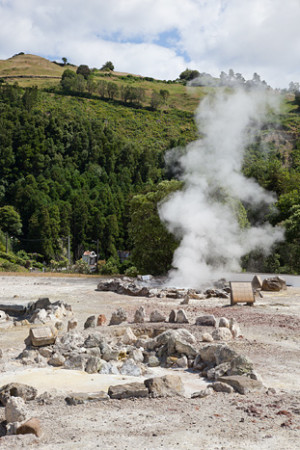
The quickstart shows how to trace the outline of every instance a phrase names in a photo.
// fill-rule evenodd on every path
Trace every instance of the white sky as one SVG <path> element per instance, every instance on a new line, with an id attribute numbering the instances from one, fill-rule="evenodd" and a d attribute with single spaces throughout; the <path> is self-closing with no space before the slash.
<path id="1" fill-rule="evenodd" d="M 300 0 L 83 0 L 0 0 L 0 59 L 6 59 L 21 51 L 59 60 L 64 57 L 74 64 L 84 64 L 99 68 L 108 60 L 112 61 L 116 70 L 164 79 L 175 80 L 186 67 L 219 76 L 222 70 L 227 71 L 231 68 L 249 80 L 255 71 L 273 87 L 287 87 L 290 81 L 300 82 L 299 64 L 300 52 Z"/>

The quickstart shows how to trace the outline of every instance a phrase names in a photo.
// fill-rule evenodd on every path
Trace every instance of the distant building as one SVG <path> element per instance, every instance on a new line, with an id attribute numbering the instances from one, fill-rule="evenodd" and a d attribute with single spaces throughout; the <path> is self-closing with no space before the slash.
<path id="1" fill-rule="evenodd" d="M 97 254 L 93 251 L 85 251 L 83 255 L 82 256 L 82 260 L 88 264 L 90 269 L 91 270 L 95 270 L 97 266 Z"/>

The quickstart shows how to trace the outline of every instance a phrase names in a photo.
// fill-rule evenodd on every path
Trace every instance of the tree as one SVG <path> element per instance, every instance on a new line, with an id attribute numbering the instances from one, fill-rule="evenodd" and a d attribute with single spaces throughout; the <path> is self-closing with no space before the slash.
<path id="1" fill-rule="evenodd" d="M 21 233 L 22 227 L 21 217 L 20 216 L 13 206 L 7 205 L 0 208 L 0 228 L 3 232 L 14 235 L 18 235 Z"/>
<path id="2" fill-rule="evenodd" d="M 191 70 L 187 68 L 187 69 L 180 74 L 179 77 L 182 80 L 190 81 L 200 76 L 200 72 L 196 70 Z"/>
<path id="3" fill-rule="evenodd" d="M 90 76 L 91 72 L 90 68 L 86 65 L 80 65 L 77 69 L 76 73 L 78 74 L 76 75 L 82 75 L 86 80 Z"/>
<path id="4" fill-rule="evenodd" d="M 107 91 L 109 99 L 114 99 L 114 97 L 116 97 L 118 93 L 118 88 L 117 84 L 112 82 L 108 82 L 107 87 Z"/>
<path id="5" fill-rule="evenodd" d="M 156 91 L 154 91 L 156 90 L 152 91 L 151 100 L 150 104 L 153 109 L 157 109 L 161 104 L 162 102 L 162 98 L 160 94 Z"/>
<path id="6" fill-rule="evenodd" d="M 67 58 L 66 57 L 62 57 L 63 64 L 66 65 L 67 63 Z"/>
<path id="7" fill-rule="evenodd" d="M 114 66 L 112 62 L 111 61 L 107 61 L 101 68 L 100 70 L 103 71 L 114 71 Z"/>
<path id="8" fill-rule="evenodd" d="M 156 186 L 153 191 L 143 195 L 138 195 L 134 196 L 131 202 L 130 215 L 131 221 L 129 227 L 129 234 L 133 245 L 132 256 L 132 260 L 134 264 L 141 273 L 149 273 L 155 275 L 160 275 L 166 273 L 171 267 L 174 252 L 178 243 L 172 234 L 167 231 L 164 225 L 160 220 L 157 208 L 159 203 L 173 192 L 181 188 L 182 183 L 173 179 L 172 181 L 163 181 Z"/>
<path id="9" fill-rule="evenodd" d="M 61 81 L 60 83 L 63 90 L 67 92 L 73 90 L 76 82 L 77 76 L 75 72 L 69 69 L 67 69 L 63 72 L 62 76 Z"/>
<path id="10" fill-rule="evenodd" d="M 166 104 L 170 94 L 169 95 L 169 91 L 165 89 L 161 89 L 159 93 L 162 99 L 164 104 Z"/>

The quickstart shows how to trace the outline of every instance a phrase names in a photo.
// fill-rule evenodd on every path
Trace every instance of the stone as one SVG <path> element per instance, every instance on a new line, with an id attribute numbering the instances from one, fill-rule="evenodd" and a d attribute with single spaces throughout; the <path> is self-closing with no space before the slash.
<path id="1" fill-rule="evenodd" d="M 145 286 L 140 286 L 132 282 L 132 279 L 125 279 L 117 279 L 101 280 L 98 285 L 97 288 L 98 291 L 109 291 L 117 293 L 122 295 L 137 296 L 149 296 L 149 288 Z"/>
<path id="2" fill-rule="evenodd" d="M 151 312 L 150 317 L 150 322 L 165 322 L 166 320 L 166 316 L 157 310 L 155 310 Z"/>
<path id="3" fill-rule="evenodd" d="M 217 328 L 213 331 L 212 336 L 214 340 L 218 340 L 227 341 L 232 339 L 232 334 L 229 328 L 220 327 L 222 328 Z"/>
<path id="4" fill-rule="evenodd" d="M 261 289 L 262 287 L 262 281 L 260 277 L 261 276 L 255 275 L 252 280 L 251 282 L 253 290 Z"/>
<path id="5" fill-rule="evenodd" d="M 231 361 L 231 367 L 229 372 L 228 370 L 228 375 L 240 375 L 251 374 L 253 370 L 253 364 L 251 360 L 245 356 L 243 355 L 238 355 L 233 359 Z"/>
<path id="6" fill-rule="evenodd" d="M 185 368 L 184 369 L 188 367 L 188 360 L 186 356 L 185 355 L 177 359 L 176 363 L 177 367 L 181 368 Z"/>
<path id="7" fill-rule="evenodd" d="M 5 312 L 6 311 L 0 310 L 0 322 L 5 322 L 7 320 L 7 316 Z"/>
<path id="8" fill-rule="evenodd" d="M 89 316 L 86 320 L 84 324 L 84 329 L 93 328 L 95 328 L 96 324 L 96 319 L 95 315 L 91 315 L 93 316 Z"/>
<path id="9" fill-rule="evenodd" d="M 169 323 L 175 323 L 176 321 L 176 312 L 175 310 L 171 310 L 170 315 L 169 313 L 169 317 L 168 319 Z"/>
<path id="10" fill-rule="evenodd" d="M 160 365 L 160 361 L 158 357 L 154 355 L 150 355 L 148 358 L 148 362 L 147 363 L 149 367 L 158 367 Z"/>
<path id="11" fill-rule="evenodd" d="M 192 399 L 195 398 L 204 398 L 212 394 L 212 389 L 207 388 L 193 393 L 192 393 L 191 397 Z"/>
<path id="12" fill-rule="evenodd" d="M 24 400 L 20 397 L 10 397 L 7 402 L 5 408 L 5 420 L 10 423 L 15 422 L 21 422 L 27 419 L 28 413 Z"/>
<path id="13" fill-rule="evenodd" d="M 133 383 L 124 384 L 120 385 L 110 386 L 108 390 L 108 395 L 109 395 L 111 399 L 122 399 L 140 397 L 147 397 L 148 395 L 148 389 L 145 385 L 144 383 L 135 382 Z"/>
<path id="14" fill-rule="evenodd" d="M 214 339 L 213 338 L 211 334 L 207 332 L 205 333 L 203 333 L 202 336 L 202 341 L 205 342 L 213 342 Z"/>
<path id="15" fill-rule="evenodd" d="M 140 349 L 134 349 L 129 352 L 130 359 L 131 357 L 135 362 L 139 363 L 143 363 L 144 359 L 144 355 L 142 350 Z"/>
<path id="16" fill-rule="evenodd" d="M 102 365 L 102 361 L 100 357 L 92 356 L 90 357 L 89 357 L 86 363 L 85 370 L 86 372 L 90 374 L 92 373 L 96 373 L 101 369 Z"/>
<path id="17" fill-rule="evenodd" d="M 183 299 L 180 304 L 182 305 L 186 305 L 189 304 L 190 297 L 189 295 L 185 295 Z"/>
<path id="18" fill-rule="evenodd" d="M 232 386 L 228 384 L 218 381 L 212 384 L 212 386 L 213 390 L 217 392 L 232 393 L 234 392 L 234 390 Z"/>
<path id="19" fill-rule="evenodd" d="M 104 314 L 100 314 L 97 318 L 97 326 L 104 326 L 106 324 L 107 320 L 105 315 Z"/>
<path id="20" fill-rule="evenodd" d="M 47 309 L 51 306 L 51 302 L 50 302 L 49 298 L 40 298 L 33 304 L 32 309 L 36 310 L 39 309 Z"/>
<path id="21" fill-rule="evenodd" d="M 65 357 L 58 352 L 55 352 L 48 361 L 48 365 L 49 364 L 55 367 L 59 367 L 64 365 L 66 359 L 65 358 Z"/>
<path id="22" fill-rule="evenodd" d="M 74 330 L 77 327 L 78 323 L 77 319 L 73 318 L 74 319 L 70 319 L 68 322 L 67 329 L 68 333 L 70 330 Z"/>
<path id="23" fill-rule="evenodd" d="M 230 328 L 232 335 L 233 339 L 234 338 L 241 336 L 241 331 L 239 326 L 238 323 L 234 322 L 232 323 L 230 323 Z"/>
<path id="24" fill-rule="evenodd" d="M 214 346 L 215 350 L 215 355 L 216 365 L 219 365 L 225 362 L 230 362 L 239 356 L 237 352 L 227 345 L 225 344 L 218 344 Z"/>
<path id="25" fill-rule="evenodd" d="M 180 376 L 176 375 L 167 375 L 165 376 L 146 379 L 144 382 L 149 391 L 149 393 L 153 398 L 160 397 L 170 397 L 179 395 L 179 396 L 183 395 L 183 384 Z"/>
<path id="26" fill-rule="evenodd" d="M 38 347 L 47 345 L 51 345 L 55 343 L 57 335 L 57 330 L 51 327 L 39 327 L 35 328 L 30 328 L 29 337 L 30 342 L 33 346 Z"/>
<path id="27" fill-rule="evenodd" d="M 143 306 L 142 306 L 135 311 L 134 319 L 134 323 L 144 323 L 145 319 L 145 310 Z"/>
<path id="28" fill-rule="evenodd" d="M 49 319 L 47 316 L 48 313 L 47 312 L 45 309 L 42 309 L 35 311 L 30 320 L 32 323 L 37 324 L 41 323 L 42 324 L 43 324 L 50 320 Z"/>
<path id="29" fill-rule="evenodd" d="M 118 308 L 117 311 L 113 312 L 113 313 L 110 320 L 109 325 L 118 325 L 122 323 L 123 322 L 127 321 L 127 314 L 124 310 L 123 308 Z"/>
<path id="30" fill-rule="evenodd" d="M 182 309 L 181 309 L 177 311 L 176 323 L 189 323 L 188 319 L 184 310 Z"/>
<path id="31" fill-rule="evenodd" d="M 65 398 L 67 405 L 72 406 L 85 403 L 88 402 L 93 402 L 104 401 L 109 400 L 109 396 L 106 392 L 102 391 L 97 391 L 99 392 L 88 393 L 82 392 L 84 393 L 78 392 L 80 393 L 73 393 Z"/>
<path id="32" fill-rule="evenodd" d="M 225 327 L 226 328 L 230 328 L 230 322 L 227 318 L 223 317 L 222 316 L 219 320 L 219 328 Z"/>
<path id="33" fill-rule="evenodd" d="M 287 289 L 286 285 L 286 281 L 282 278 L 278 276 L 273 277 L 269 278 L 263 280 L 262 285 L 262 290 L 265 291 L 278 291 Z"/>
<path id="34" fill-rule="evenodd" d="M 105 343 L 101 347 L 102 357 L 105 361 L 118 360 L 119 355 L 120 351 L 119 349 L 115 349 L 113 348 L 109 345 Z"/>
<path id="35" fill-rule="evenodd" d="M 214 315 L 205 315 L 196 318 L 195 324 L 201 326 L 210 326 L 215 327 L 217 323 L 216 319 Z"/>
<path id="36" fill-rule="evenodd" d="M 200 360 L 207 364 L 216 364 L 216 352 L 217 346 L 212 344 L 213 345 L 207 345 L 201 348 L 198 353 L 199 357 Z"/>
<path id="37" fill-rule="evenodd" d="M 63 328 L 63 322 L 60 320 L 59 320 L 55 322 L 55 328 L 58 330 L 62 330 Z"/>
<path id="38" fill-rule="evenodd" d="M 94 334 L 89 334 L 87 338 L 85 340 L 83 346 L 86 348 L 100 347 L 105 341 L 105 338 L 99 333 L 92 333 Z"/>
<path id="39" fill-rule="evenodd" d="M 135 364 L 134 360 L 130 358 L 131 359 L 126 360 L 122 366 L 119 370 L 119 371 L 122 375 L 133 376 L 141 376 L 142 373 L 140 368 Z"/>
<path id="40" fill-rule="evenodd" d="M 100 374 L 110 375 L 108 374 L 115 375 L 119 375 L 119 371 L 117 367 L 110 362 L 107 362 L 103 360 L 101 360 L 101 367 L 99 371 Z"/>
<path id="41" fill-rule="evenodd" d="M 228 384 L 233 387 L 234 390 L 241 394 L 245 394 L 255 392 L 259 392 L 263 390 L 264 388 L 263 384 L 260 381 L 251 379 L 250 377 L 235 375 L 237 376 L 227 376 L 221 377 L 217 380 L 219 381 Z"/>
<path id="42" fill-rule="evenodd" d="M 25 384 L 17 383 L 10 383 L 5 385 L 0 388 L 0 403 L 3 407 L 4 406 L 6 405 L 8 400 L 12 397 L 19 397 L 26 401 L 34 400 L 36 398 L 37 394 L 37 389 L 31 386 Z"/>
<path id="43" fill-rule="evenodd" d="M 16 429 L 16 433 L 17 435 L 24 434 L 33 434 L 37 437 L 41 437 L 42 433 L 41 425 L 40 424 L 40 420 L 37 418 L 31 418 L 22 424 Z"/>
<path id="44" fill-rule="evenodd" d="M 179 339 L 180 340 L 176 340 L 175 345 L 175 350 L 180 354 L 186 355 L 188 357 L 195 357 L 197 353 L 197 350 L 191 345 L 187 343 L 186 343 Z"/>
<path id="45" fill-rule="evenodd" d="M 225 362 L 208 370 L 207 369 L 206 375 L 209 380 L 213 380 L 225 375 L 229 371 L 231 367 L 231 363 L 229 362 Z"/>
<path id="46" fill-rule="evenodd" d="M 84 371 L 85 369 L 87 357 L 84 355 L 75 353 L 75 354 L 70 355 L 66 360 L 64 366 L 67 369 L 71 369 Z"/>
<path id="47" fill-rule="evenodd" d="M 122 343 L 126 345 L 130 345 L 135 343 L 137 341 L 137 337 L 136 336 L 130 327 L 127 327 L 122 338 Z"/>

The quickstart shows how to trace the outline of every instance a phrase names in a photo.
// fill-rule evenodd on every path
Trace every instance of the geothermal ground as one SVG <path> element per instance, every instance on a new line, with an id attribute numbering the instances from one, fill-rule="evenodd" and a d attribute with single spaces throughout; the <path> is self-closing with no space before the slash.
<path id="1" fill-rule="evenodd" d="M 250 358 L 254 362 L 255 371 L 261 375 L 265 388 L 262 392 L 245 394 L 216 392 L 204 398 L 190 398 L 192 393 L 205 387 L 206 381 L 197 374 L 181 369 L 152 368 L 154 377 L 167 373 L 181 374 L 186 396 L 165 398 L 145 398 L 101 401 L 68 406 L 64 399 L 72 392 L 93 392 L 107 390 L 108 386 L 138 380 L 120 375 L 103 375 L 56 368 L 50 366 L 38 368 L 23 365 L 14 358 L 25 348 L 24 339 L 28 336 L 29 326 L 12 327 L 7 329 L 0 329 L 0 346 L 4 355 L 0 363 L 0 387 L 15 380 L 36 387 L 39 395 L 45 393 L 44 399 L 30 401 L 27 405 L 31 416 L 39 418 L 43 433 L 40 438 L 30 435 L 8 435 L 0 438 L 0 448 L 7 449 L 33 448 L 46 449 L 169 449 L 300 449 L 300 287 L 291 287 L 277 293 L 263 293 L 263 298 L 258 298 L 252 308 L 241 304 L 231 307 L 228 299 L 217 298 L 190 300 L 189 304 L 180 306 L 181 299 L 130 297 L 108 292 L 96 291 L 98 278 L 85 278 L 37 276 L 11 276 L 1 275 L 0 280 L 0 303 L 23 303 L 47 296 L 53 302 L 60 300 L 71 305 L 81 331 L 88 316 L 103 314 L 109 319 L 113 311 L 121 307 L 127 312 L 129 327 L 137 308 L 144 306 L 147 318 L 156 309 L 168 315 L 172 309 L 184 308 L 190 323 L 182 325 L 200 340 L 205 328 L 194 325 L 196 317 L 206 314 L 213 314 L 217 317 L 235 318 L 240 326 L 243 336 L 226 343 L 231 347 Z M 0 406 L 0 423 L 4 418 L 4 408 Z M 66 324 L 59 333 L 66 332 Z"/>

